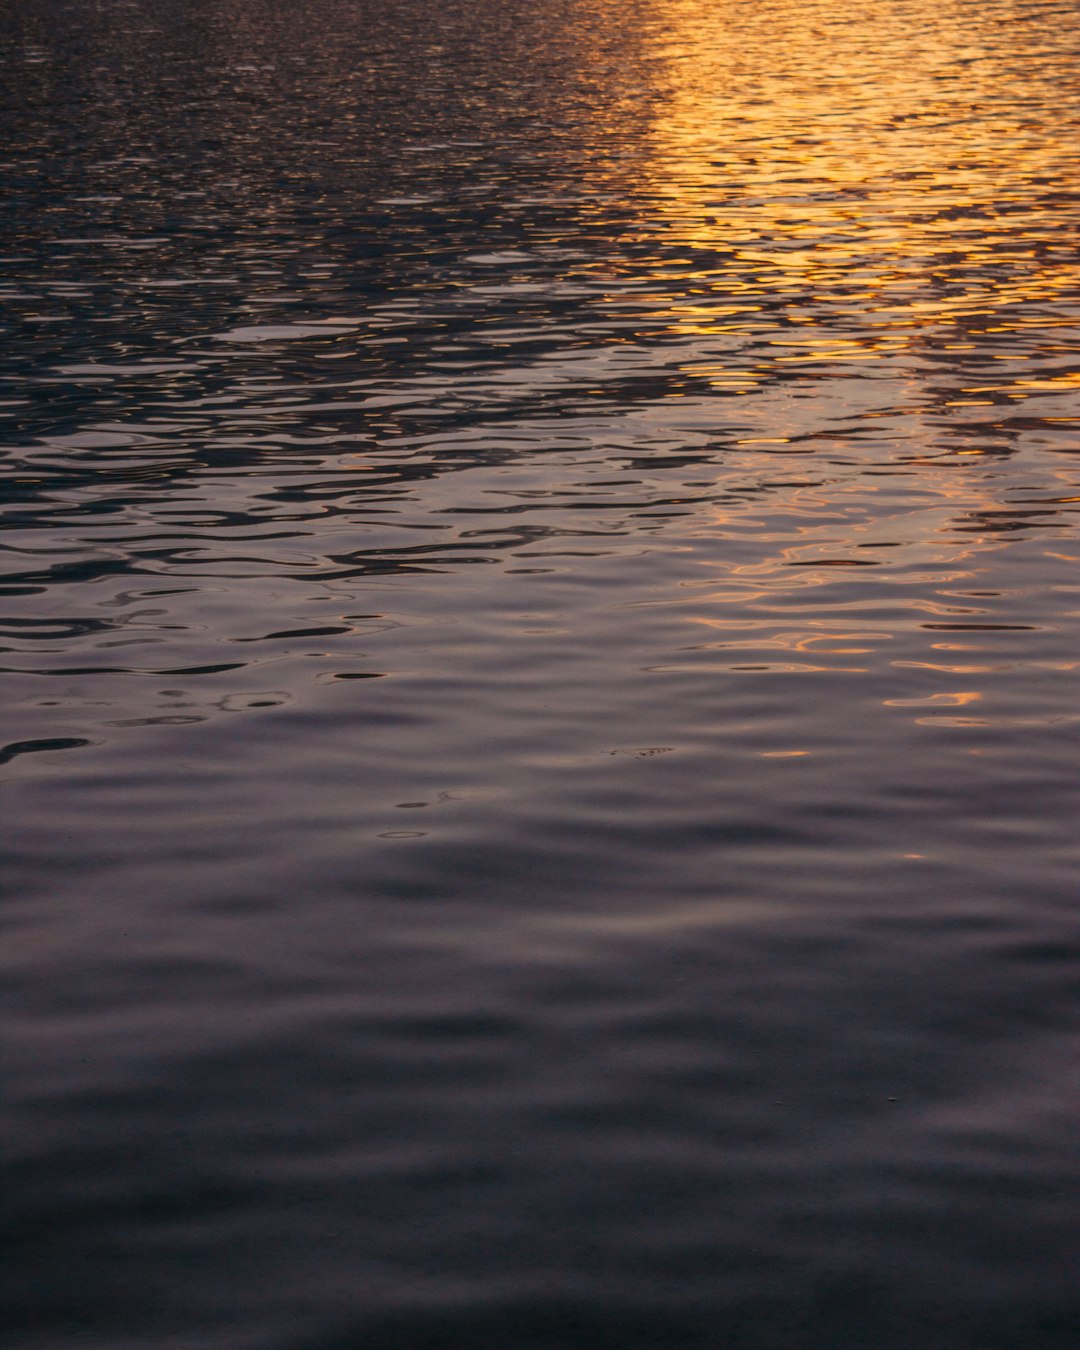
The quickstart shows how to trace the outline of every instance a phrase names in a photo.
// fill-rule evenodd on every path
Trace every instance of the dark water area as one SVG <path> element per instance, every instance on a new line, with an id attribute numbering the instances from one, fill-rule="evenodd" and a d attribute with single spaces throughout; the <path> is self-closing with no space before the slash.
<path id="1" fill-rule="evenodd" d="M 0 363 L 4 1086 L 3 1345 L 30 1350 L 1073 1350 L 1080 1342 L 1080 569 L 1080 80 L 1076 5 L 996 0 L 242 0 L 14 0 L 0 12 Z"/>

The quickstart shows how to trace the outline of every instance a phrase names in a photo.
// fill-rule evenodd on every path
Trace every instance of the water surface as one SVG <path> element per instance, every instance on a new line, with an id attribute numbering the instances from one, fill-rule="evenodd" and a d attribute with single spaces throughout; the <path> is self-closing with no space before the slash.
<path id="1" fill-rule="evenodd" d="M 1072 1350 L 1080 1333 L 1078 682 L 1080 31 L 1072 5 L 995 0 L 880 0 L 863 12 L 834 0 L 231 0 L 29 0 L 2 16 L 0 294 L 2 300 L 4 983 L 8 1027 L 5 1318 L 12 1350 L 91 1344 L 112 1350 L 834 1350 Z"/>

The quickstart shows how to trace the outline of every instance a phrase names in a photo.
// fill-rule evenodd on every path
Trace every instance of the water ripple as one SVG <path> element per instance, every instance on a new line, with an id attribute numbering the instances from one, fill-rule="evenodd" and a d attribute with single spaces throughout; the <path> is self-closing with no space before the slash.
<path id="1" fill-rule="evenodd" d="M 1080 155 L 1076 14 L 1051 0 L 882 0 L 866 18 L 831 0 L 459 0 L 244 0 L 184 7 L 143 0 L 41 0 L 0 13 L 4 198 L 0 203 L 0 676 L 5 684 L 3 990 L 14 1049 L 5 1325 L 13 1348 L 190 1346 L 288 1350 L 872 1346 L 887 1350 L 1073 1350 L 1077 1325 L 1075 766 L 1080 476 L 1076 277 Z"/>

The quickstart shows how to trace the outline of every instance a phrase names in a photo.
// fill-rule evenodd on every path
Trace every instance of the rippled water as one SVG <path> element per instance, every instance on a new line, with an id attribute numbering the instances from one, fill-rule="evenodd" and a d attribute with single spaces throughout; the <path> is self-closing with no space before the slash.
<path id="1" fill-rule="evenodd" d="M 1075 6 L 1014 0 L 346 0 L 29 0 L 4 12 L 0 296 L 3 302 L 4 987 L 7 1000 L 6 1345 L 27 1350 L 87 1343 L 113 1350 L 1066 1350 L 1080 1340 L 1078 738 L 1080 31 Z"/>

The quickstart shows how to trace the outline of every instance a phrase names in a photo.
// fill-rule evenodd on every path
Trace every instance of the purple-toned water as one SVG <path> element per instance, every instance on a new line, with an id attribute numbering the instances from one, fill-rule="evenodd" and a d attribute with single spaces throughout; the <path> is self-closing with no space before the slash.
<path id="1" fill-rule="evenodd" d="M 0 13 L 0 439 L 3 449 L 3 987 L 6 1001 L 4 1347 L 17 1350 L 1073 1350 L 1080 1341 L 1080 851 L 1078 831 L 1080 33 L 1075 6 L 1000 0 L 484 0 L 21 0 Z"/>

